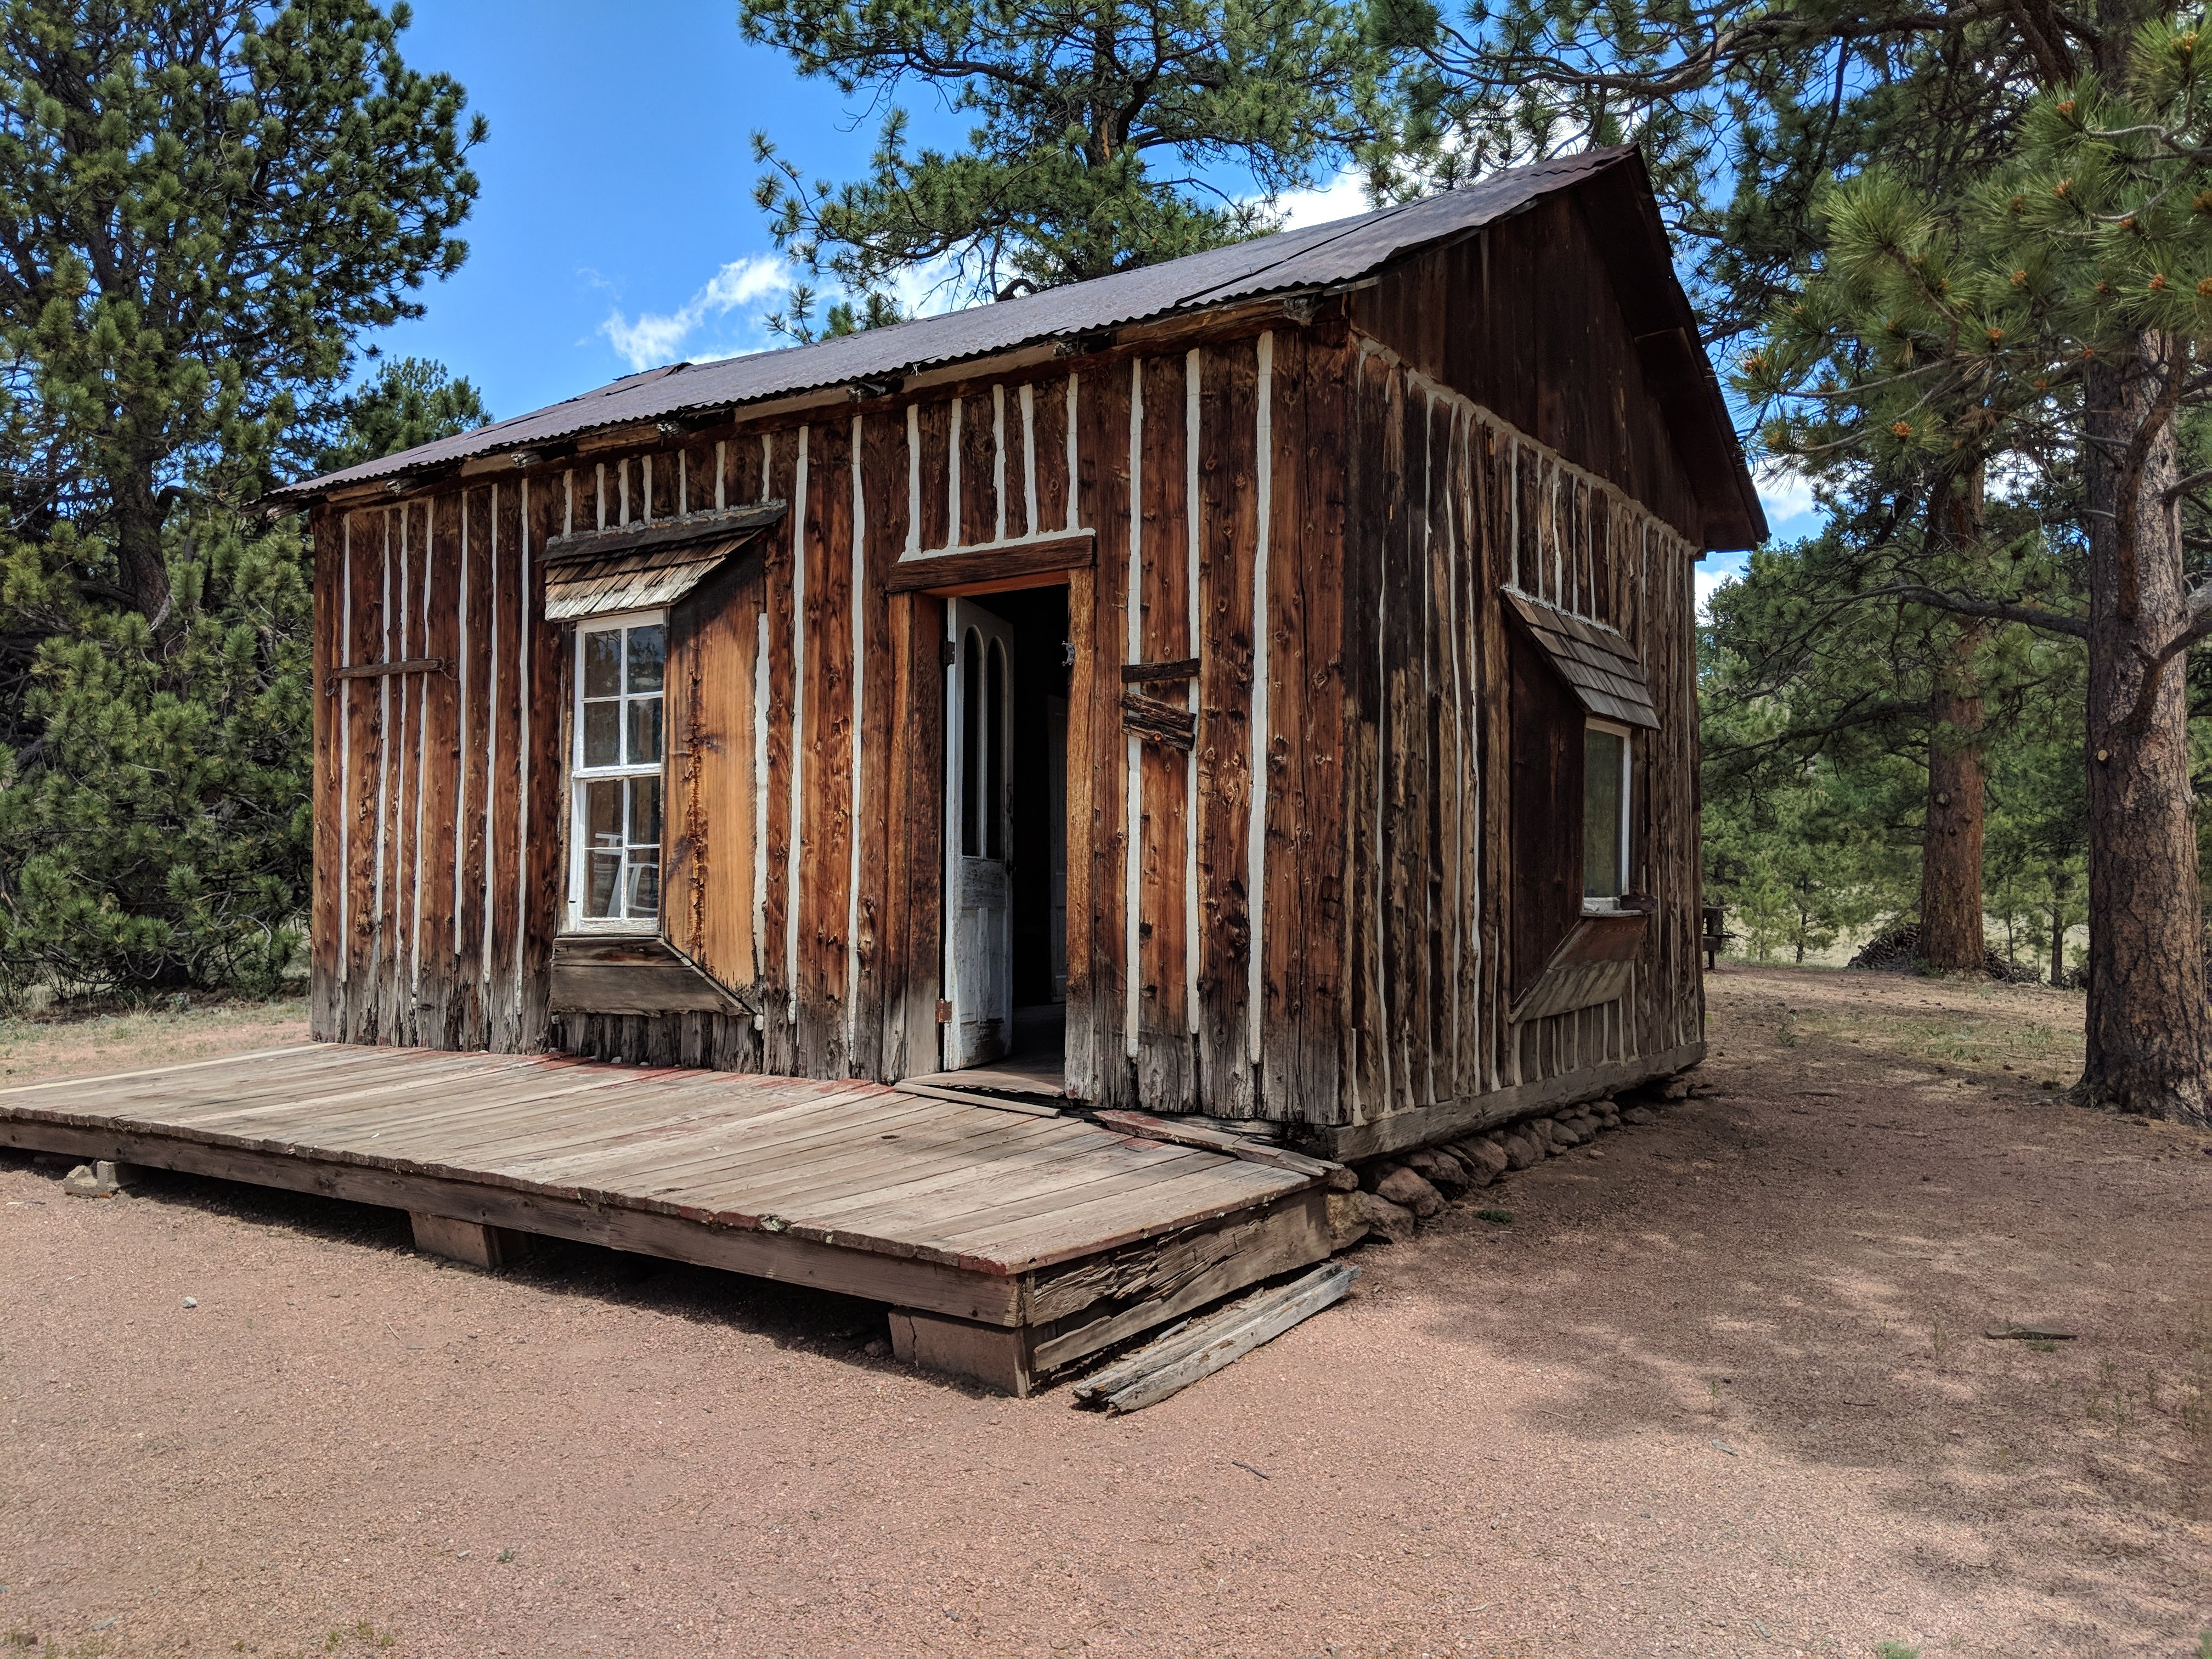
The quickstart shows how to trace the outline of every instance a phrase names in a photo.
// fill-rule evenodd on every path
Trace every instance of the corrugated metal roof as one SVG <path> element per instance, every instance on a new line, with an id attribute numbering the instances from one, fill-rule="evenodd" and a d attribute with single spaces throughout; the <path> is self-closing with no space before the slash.
<path id="1" fill-rule="evenodd" d="M 1502 172 L 1468 187 L 1316 227 L 1288 231 L 1097 279 L 803 346 L 702 363 L 680 363 L 623 378 L 590 394 L 287 487 L 276 497 L 314 494 L 496 453 L 563 441 L 599 428 L 688 416 L 858 381 L 872 381 L 1180 313 L 1354 282 L 1410 251 L 1496 222 L 1547 195 L 1632 159 L 1632 147 L 1603 149 Z"/>

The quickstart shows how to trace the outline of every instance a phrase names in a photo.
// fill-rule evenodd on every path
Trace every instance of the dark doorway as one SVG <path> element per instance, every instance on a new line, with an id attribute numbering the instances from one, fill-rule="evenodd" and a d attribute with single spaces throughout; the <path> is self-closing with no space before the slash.
<path id="1" fill-rule="evenodd" d="M 992 793 L 1003 787 L 1009 825 L 1011 909 L 1010 957 L 1012 1017 L 1009 1051 L 978 1066 L 943 1075 L 965 1087 L 1059 1094 L 1064 1088 L 1064 1045 L 1066 972 L 1066 730 L 1070 678 L 1067 588 L 1057 586 L 961 598 L 959 606 L 981 608 L 1006 623 L 1012 635 L 1009 732 L 1002 783 L 994 778 Z"/>

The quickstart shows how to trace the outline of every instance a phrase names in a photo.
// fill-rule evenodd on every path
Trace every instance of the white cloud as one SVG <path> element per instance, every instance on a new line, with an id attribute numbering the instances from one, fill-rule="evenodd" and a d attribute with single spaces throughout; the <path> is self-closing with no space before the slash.
<path id="1" fill-rule="evenodd" d="M 1787 462 L 1770 461 L 1759 467 L 1754 477 L 1759 497 L 1772 527 L 1778 531 L 1784 524 L 1813 514 L 1819 507 L 1811 481 Z"/>
<path id="2" fill-rule="evenodd" d="M 1369 212 L 1372 207 L 1364 191 L 1361 175 L 1348 169 L 1328 184 L 1318 189 L 1285 192 L 1275 203 L 1276 210 L 1281 214 L 1283 229 L 1298 229 Z"/>
<path id="3" fill-rule="evenodd" d="M 1710 555 L 1693 568 L 1692 575 L 1696 614 L 1701 621 L 1710 620 L 1710 602 L 1719 586 L 1741 577 L 1746 563 L 1745 555 L 1738 554 Z"/>
<path id="4" fill-rule="evenodd" d="M 709 320 L 762 301 L 787 286 L 792 276 L 784 261 L 773 254 L 752 255 L 725 264 L 682 306 L 669 313 L 642 312 L 632 319 L 617 308 L 611 312 L 599 331 L 631 368 L 637 372 L 677 360 L 686 341 Z M 718 349 L 713 356 L 730 355 Z"/>

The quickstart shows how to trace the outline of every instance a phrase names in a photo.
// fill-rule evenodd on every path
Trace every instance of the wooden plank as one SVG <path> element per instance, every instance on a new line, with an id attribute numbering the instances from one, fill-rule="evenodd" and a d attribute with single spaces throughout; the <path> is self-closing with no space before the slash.
<path id="1" fill-rule="evenodd" d="M 986 1165 L 971 1164 L 902 1189 L 896 1200 L 871 1208 L 866 1199 L 849 1200 L 849 1210 L 817 1205 L 808 1218 L 818 1224 L 849 1213 L 880 1236 L 897 1237 L 917 1231 L 946 1233 L 985 1218 L 1011 1222 L 1052 1213 L 1073 1202 L 1140 1190 L 1207 1167 L 1205 1153 L 1156 1147 L 1146 1159 L 1117 1164 L 1098 1155 L 1097 1151 L 1046 1143 L 996 1157 Z"/>
<path id="2" fill-rule="evenodd" d="M 1288 1285 L 1255 1297 L 1167 1337 L 1079 1383 L 1075 1391 L 1079 1403 L 1116 1413 L 1133 1412 L 1159 1402 L 1216 1371 L 1347 1296 L 1360 1271 L 1355 1264 L 1340 1263 L 1322 1267 Z"/>
<path id="3" fill-rule="evenodd" d="M 1139 750 L 1136 914 L 1138 920 L 1136 1097 L 1145 1109 L 1170 1113 L 1200 1107 L 1186 945 L 1190 929 L 1187 834 L 1190 827 L 1189 760 L 1181 750 L 1146 743 Z M 1182 659 L 1193 654 L 1188 580 L 1189 545 L 1186 364 L 1179 356 L 1142 360 L 1140 568 L 1137 661 Z"/>
<path id="4" fill-rule="evenodd" d="M 346 986 L 337 1035 L 349 1041 L 374 1035 L 374 988 L 368 979 L 376 948 L 378 919 L 373 908 L 382 761 L 380 688 L 340 686 L 347 725 L 349 774 L 345 794 L 347 863 L 344 905 L 346 937 L 339 957 Z M 358 662 L 381 659 L 380 581 L 389 509 L 349 513 L 345 532 L 352 586 L 343 625 L 347 659 Z"/>
<path id="5" fill-rule="evenodd" d="M 1065 375 L 1036 382 L 1033 387 L 1034 435 L 1034 469 L 1037 506 L 1033 530 L 1041 534 L 1059 528 L 1073 528 L 1077 521 L 1072 510 L 1075 492 L 1068 457 L 1070 379 Z"/>
<path id="6" fill-rule="evenodd" d="M 493 746 L 498 726 L 495 706 L 493 617 L 496 592 L 488 488 L 465 491 L 462 505 L 460 567 L 457 575 L 459 744 L 455 829 L 459 866 L 448 932 L 455 961 L 456 1045 L 475 1047 L 488 1041 L 490 1030 L 483 974 L 487 885 L 501 854 L 492 840 Z"/>
<path id="7" fill-rule="evenodd" d="M 796 1070 L 812 1077 L 849 1075 L 845 1009 L 852 869 L 852 677 L 858 672 L 851 629 L 853 447 L 850 422 L 830 422 L 812 429 L 805 507 L 807 559 L 805 588 L 805 666 L 800 805 L 805 824 L 799 891 Z"/>
<path id="8" fill-rule="evenodd" d="M 1139 1112 L 1106 1111 L 1097 1114 L 1097 1121 L 1109 1127 L 1172 1144 L 1202 1148 L 1243 1161 L 1255 1163 L 1311 1179 L 1323 1179 L 1340 1167 L 1252 1137 L 1210 1127 L 1189 1119 L 1165 1119 Z"/>
<path id="9" fill-rule="evenodd" d="M 1458 722 L 1464 702 L 1454 641 L 1456 623 L 1455 552 L 1452 513 L 1454 406 L 1449 399 L 1431 396 L 1424 418 L 1424 565 L 1420 574 L 1426 589 L 1423 648 L 1427 695 L 1421 733 L 1427 761 L 1425 838 L 1425 980 L 1427 995 L 1425 1029 L 1419 1034 L 1425 1050 L 1428 1098 L 1454 1098 L 1462 1092 L 1458 1066 L 1458 952 L 1460 942 L 1459 792 L 1463 767 Z"/>
<path id="10" fill-rule="evenodd" d="M 974 591 L 982 585 L 994 585 L 1028 577 L 1091 568 L 1096 556 L 1094 538 L 1086 532 L 1020 544 L 907 558 L 892 565 L 883 579 L 890 593 L 923 592 Z"/>
<path id="11" fill-rule="evenodd" d="M 994 387 L 978 395 L 969 395 L 960 400 L 958 472 L 959 491 L 956 507 L 957 541 L 964 546 L 996 542 L 1003 534 L 999 522 L 997 400 L 993 394 L 1001 391 Z"/>
<path id="12" fill-rule="evenodd" d="M 418 1252 L 458 1261 L 490 1272 L 518 1260 L 528 1251 L 528 1235 L 475 1223 L 420 1212 L 410 1212 L 410 1218 L 414 1245 Z"/>
<path id="13" fill-rule="evenodd" d="M 1025 537 L 1036 532 L 1030 513 L 1035 483 L 1030 474 L 1030 428 L 1034 418 L 1033 388 L 1002 386 L 994 387 L 994 416 L 1000 424 L 997 483 L 1000 507 L 997 536 L 1001 539 Z"/>
<path id="14" fill-rule="evenodd" d="M 896 1308 L 889 1317 L 894 1356 L 902 1363 L 965 1378 L 1014 1398 L 1026 1397 L 1035 1381 L 1030 1355 L 1030 1338 L 1025 1331 L 1000 1329 L 974 1322 L 934 1316 L 922 1310 Z"/>
<path id="15" fill-rule="evenodd" d="M 553 938 L 563 921 L 568 841 L 566 738 L 569 666 L 562 629 L 544 620 L 538 556 L 551 532 L 566 521 L 569 502 L 566 481 L 526 479 L 520 487 L 526 542 L 518 550 L 525 564 L 525 592 L 529 624 L 524 641 L 529 701 L 526 705 L 526 786 L 522 795 L 523 820 L 518 827 L 521 874 L 520 1005 L 514 1036 L 517 1050 L 528 1051 L 545 1045 L 550 1035 L 550 968 Z"/>
<path id="16" fill-rule="evenodd" d="M 902 886 L 906 836 L 895 817 L 903 796 L 895 770 L 902 763 L 897 734 L 913 714 L 902 703 L 902 640 L 894 635 L 894 613 L 910 621 L 911 607 L 890 597 L 885 577 L 908 542 L 909 501 L 906 426 L 902 416 L 884 416 L 866 420 L 859 453 L 864 570 L 856 623 L 864 641 L 860 659 L 861 715 L 856 744 L 859 786 L 855 831 L 859 838 L 857 890 L 854 898 L 852 1068 L 855 1074 L 888 1080 L 906 1072 L 905 965 L 891 919 L 895 890 Z"/>
<path id="17" fill-rule="evenodd" d="M 1196 689 L 1199 713 L 1193 832 L 1200 933 L 1196 981 L 1199 1096 L 1217 1115 L 1250 1116 L 1257 1113 L 1249 1000 L 1253 918 L 1248 884 L 1254 779 L 1251 766 L 1255 637 L 1253 590 L 1258 538 L 1258 354 L 1256 341 L 1243 341 L 1202 351 L 1198 500 L 1200 562 L 1194 641 L 1204 642 Z"/>
<path id="18" fill-rule="evenodd" d="M 495 558 L 493 615 L 487 620 L 495 630 L 495 674 L 487 691 L 493 726 L 487 749 L 489 810 L 484 929 L 488 947 L 483 958 L 489 1044 L 501 1050 L 520 1048 L 520 924 L 526 885 L 519 830 L 525 762 L 523 732 L 528 689 L 523 668 L 525 635 L 528 623 L 520 489 L 514 483 L 494 485 L 489 514 Z"/>
<path id="19" fill-rule="evenodd" d="M 793 985 L 789 958 L 793 865 L 800 827 L 793 823 L 792 778 L 797 760 L 793 742 L 793 700 L 797 665 L 793 642 L 799 617 L 794 608 L 794 556 L 790 536 L 775 536 L 763 544 L 763 563 L 769 652 L 765 731 L 764 880 L 760 886 L 761 986 L 764 1070 L 795 1071 Z M 787 430 L 769 436 L 766 487 L 775 499 L 794 500 L 799 448 L 799 433 Z"/>
<path id="20" fill-rule="evenodd" d="M 1344 1006 L 1341 1016 L 1347 1039 L 1348 1115 L 1354 1121 L 1389 1111 L 1388 1012 L 1380 979 L 1382 849 L 1381 843 L 1382 698 L 1380 615 L 1389 501 L 1383 453 L 1393 390 L 1386 366 L 1375 356 L 1362 353 L 1357 359 L 1347 433 L 1348 479 L 1343 556 L 1346 757 L 1343 771 L 1346 896 L 1342 943 Z"/>
<path id="21" fill-rule="evenodd" d="M 1384 553 L 1382 644 L 1382 727 L 1377 744 L 1382 768 L 1381 981 L 1390 1074 L 1389 1110 L 1425 1104 L 1433 1097 L 1427 1063 L 1427 796 L 1431 771 L 1425 743 L 1430 690 L 1423 648 L 1426 629 L 1425 522 L 1426 414 L 1424 397 L 1404 374 L 1395 372 L 1383 454 L 1383 488 L 1392 506 Z"/>
<path id="22" fill-rule="evenodd" d="M 944 549 L 956 542 L 951 482 L 952 471 L 951 441 L 952 399 L 922 404 L 914 413 L 908 432 L 917 452 L 919 539 L 914 544 L 925 550 Z"/>
<path id="23" fill-rule="evenodd" d="M 425 680 L 424 783 L 422 805 L 425 845 L 422 878 L 422 935 L 421 943 L 424 1009 L 418 1036 L 432 1046 L 452 1047 L 458 1043 L 453 919 L 459 888 L 457 823 L 462 714 L 458 678 L 442 674 Z M 459 647 L 460 521 L 463 492 L 453 491 L 432 498 L 425 649 L 451 662 Z"/>
<path id="24" fill-rule="evenodd" d="M 1671 1049 L 1587 1066 L 1561 1077 L 1532 1078 L 1478 1095 L 1364 1124 L 1334 1126 L 1306 1137 L 1302 1143 L 1309 1152 L 1353 1163 L 1418 1146 L 1441 1143 L 1520 1118 L 1598 1098 L 1658 1079 L 1672 1076 L 1701 1061 L 1706 1045 L 1698 1039 Z"/>
<path id="25" fill-rule="evenodd" d="M 753 932 L 755 716 L 756 669 L 763 599 L 760 562 L 748 557 L 723 567 L 670 612 L 666 701 L 669 784 L 663 930 L 677 948 L 725 986 L 744 988 L 755 978 L 757 943 Z"/>
<path id="26" fill-rule="evenodd" d="M 1125 371 L 1077 378 L 1077 512 L 1097 537 L 1100 561 L 1092 573 L 1074 572 L 1070 583 L 1071 631 L 1078 661 L 1071 678 L 1067 769 L 1069 810 L 1068 995 L 1064 1055 L 1070 1094 L 1101 1105 L 1136 1104 L 1125 1018 L 1127 975 L 1135 970 L 1125 948 L 1127 784 L 1126 744 L 1118 720 L 1108 715 L 1119 695 L 1118 665 L 1125 659 L 1127 587 L 1132 509 L 1129 470 L 1130 375 Z"/>
<path id="27" fill-rule="evenodd" d="M 312 702 L 311 793 L 313 817 L 308 937 L 310 1033 L 323 1039 L 337 1036 L 343 1026 L 343 986 L 339 969 L 343 945 L 341 898 L 345 876 L 341 830 L 345 818 L 342 752 L 346 706 L 330 678 L 339 665 L 344 644 L 342 630 L 346 590 L 343 516 L 319 506 L 310 515 L 313 621 L 312 684 L 324 690 Z"/>
<path id="28" fill-rule="evenodd" d="M 1033 1221 L 981 1227 L 936 1242 L 963 1261 L 987 1262 L 1008 1273 L 1029 1271 L 1136 1240 L 1154 1237 L 1211 1221 L 1277 1197 L 1299 1180 L 1250 1164 L 1225 1163 L 1216 1169 L 1157 1183 L 1139 1193 L 1075 1204 Z"/>
<path id="29" fill-rule="evenodd" d="M 1301 331 L 1274 336 L 1270 392 L 1271 523 L 1267 611 L 1268 638 L 1265 893 L 1255 901 L 1261 913 L 1262 1045 L 1258 1098 L 1264 1115 L 1278 1121 L 1333 1121 L 1340 1113 L 1338 971 L 1345 893 L 1342 741 L 1346 719 L 1341 645 L 1343 517 L 1346 482 L 1341 414 L 1343 353 Z"/>
<path id="30" fill-rule="evenodd" d="M 0 1119 L 0 1144 L 125 1161 L 446 1217 L 680 1261 L 1010 1327 L 1018 1322 L 1018 1291 L 1009 1278 L 922 1260 L 829 1246 L 775 1232 L 702 1226 L 688 1219 L 647 1211 L 605 1206 L 516 1188 L 407 1175 L 373 1167 L 322 1164 L 125 1131 L 64 1128 Z"/>

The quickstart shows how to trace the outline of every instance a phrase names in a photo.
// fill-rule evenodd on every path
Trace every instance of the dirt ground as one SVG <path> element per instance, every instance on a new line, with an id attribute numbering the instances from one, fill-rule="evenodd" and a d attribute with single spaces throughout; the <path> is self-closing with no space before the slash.
<path id="1" fill-rule="evenodd" d="M 413 1255 L 404 1216 L 204 1181 L 157 1176 L 125 1200 L 72 1200 L 21 1157 L 0 1162 L 0 1631 L 36 1655 L 753 1656 L 2190 1656 L 2212 1613 L 2212 1160 L 2197 1137 L 2083 1113 L 2040 1086 L 2070 1077 L 2081 1010 L 2074 995 L 1823 972 L 1726 969 L 1711 981 L 1713 1091 L 1454 1206 L 1408 1245 L 1364 1247 L 1357 1297 L 1158 1408 L 1119 1419 L 1071 1411 L 1065 1387 L 1015 1403 L 921 1376 L 862 1351 L 884 1328 L 878 1309 L 571 1246 L 493 1277 Z M 1988 1340 L 2003 1321 L 2053 1322 L 2076 1340 Z"/>

